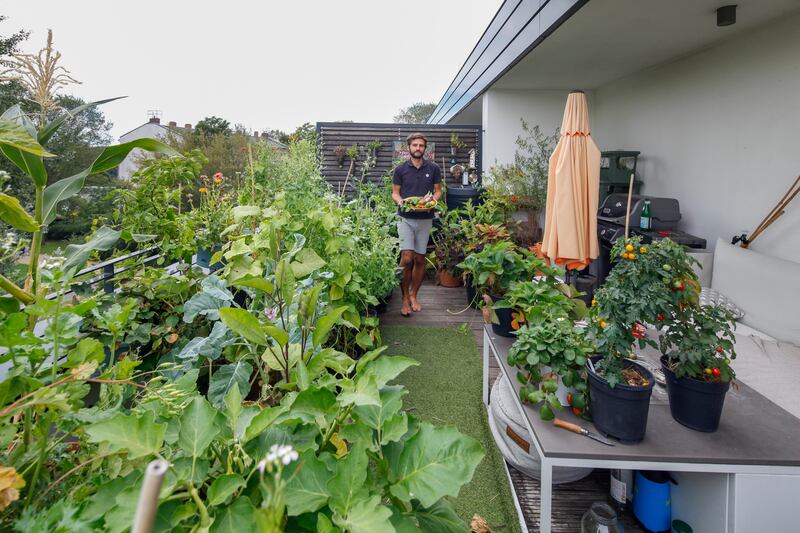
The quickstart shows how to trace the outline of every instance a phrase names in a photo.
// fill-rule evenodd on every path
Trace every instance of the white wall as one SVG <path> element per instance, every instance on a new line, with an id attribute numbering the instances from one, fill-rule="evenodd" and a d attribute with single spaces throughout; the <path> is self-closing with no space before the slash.
<path id="1" fill-rule="evenodd" d="M 523 133 L 520 120 L 523 117 L 530 126 L 539 125 L 544 134 L 551 135 L 561 124 L 565 105 L 569 89 L 559 90 L 524 90 L 490 89 L 483 96 L 483 109 L 482 114 L 484 133 L 483 159 L 484 173 L 494 164 L 513 164 L 517 137 Z M 590 100 L 590 114 L 591 112 L 591 93 L 586 93 Z"/>
<path id="2" fill-rule="evenodd" d="M 164 140 L 167 130 L 163 125 L 148 122 L 129 132 L 120 137 L 120 143 L 124 143 L 143 138 L 151 138 L 160 140 Z M 139 161 L 148 153 L 138 148 L 134 148 L 128 155 L 119 166 L 118 173 L 119 178 L 123 180 L 128 180 L 133 173 L 139 168 Z"/>
<path id="3" fill-rule="evenodd" d="M 640 167 L 646 195 L 678 197 L 683 213 L 683 229 L 706 238 L 711 248 L 719 235 L 726 240 L 735 234 L 751 231 L 783 195 L 800 172 L 800 14 L 774 23 L 701 52 L 598 88 L 595 93 L 595 140 L 602 149 L 636 149 L 641 151 Z M 751 249 L 800 262 L 800 198 L 796 198 L 784 215 L 756 240 Z"/>

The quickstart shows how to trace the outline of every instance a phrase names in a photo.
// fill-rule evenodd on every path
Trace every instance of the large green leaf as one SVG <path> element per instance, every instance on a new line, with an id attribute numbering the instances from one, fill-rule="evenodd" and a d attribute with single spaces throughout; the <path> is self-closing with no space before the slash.
<path id="1" fill-rule="evenodd" d="M 201 291 L 194 294 L 184 305 L 184 312 L 183 321 L 190 324 L 198 314 L 206 316 L 211 320 L 219 320 L 218 309 L 229 304 L 233 300 L 234 296 L 226 287 L 225 282 L 215 275 L 211 275 L 204 278 L 201 282 Z"/>
<path id="2" fill-rule="evenodd" d="M 336 396 L 329 390 L 325 388 L 319 388 L 313 386 L 303 391 L 299 392 L 291 406 L 290 410 L 281 417 L 282 420 L 298 420 L 312 424 L 317 423 L 320 418 L 330 417 L 331 419 L 337 412 L 337 403 Z"/>
<path id="3" fill-rule="evenodd" d="M 374 374 L 378 387 L 383 387 L 407 369 L 413 366 L 419 366 L 419 361 L 407 357 L 397 356 L 382 356 L 370 362 L 363 368 L 362 373 L 367 374 Z"/>
<path id="4" fill-rule="evenodd" d="M 469 533 L 470 529 L 467 525 L 465 521 L 460 518 L 455 511 L 449 501 L 445 499 L 441 499 L 432 506 L 428 508 L 415 507 L 410 515 L 416 517 L 419 524 L 419 531 L 426 533 Z"/>
<path id="5" fill-rule="evenodd" d="M 127 450 L 130 459 L 157 454 L 163 443 L 167 424 L 158 424 L 154 422 L 155 414 L 151 411 L 146 411 L 142 416 L 117 414 L 111 418 L 91 424 L 85 429 L 89 437 L 89 441 L 99 443 L 107 441 L 110 451 Z"/>
<path id="6" fill-rule="evenodd" d="M 100 173 L 116 168 L 127 156 L 131 151 L 137 148 L 147 151 L 173 156 L 180 156 L 180 153 L 171 147 L 159 141 L 149 138 L 143 138 L 116 145 L 106 146 L 94 162 L 91 168 L 91 174 Z"/>
<path id="7" fill-rule="evenodd" d="M 7 118 L 0 118 L 0 146 L 8 146 L 41 157 L 51 157 L 54 155 L 49 153 L 31 136 L 29 132 L 23 125 L 11 120 Z"/>
<path id="8" fill-rule="evenodd" d="M 266 346 L 268 342 L 262 323 L 246 309 L 236 308 L 219 308 L 219 314 L 220 318 L 227 327 L 242 337 L 249 341 L 259 345 Z"/>
<path id="9" fill-rule="evenodd" d="M 403 407 L 403 397 L 409 392 L 404 388 L 399 385 L 395 385 L 381 389 L 379 406 L 369 405 L 362 405 L 357 407 L 353 410 L 356 416 L 359 420 L 373 429 L 380 430 L 384 432 L 381 444 L 396 440 L 403 436 L 404 432 L 399 435 L 396 434 L 398 430 L 396 424 L 402 424 L 402 420 L 395 420 L 395 417 L 402 415 L 400 411 Z M 390 420 L 392 427 L 385 427 Z M 385 435 L 388 430 L 392 435 Z M 404 426 L 408 427 L 407 420 Z"/>
<path id="10" fill-rule="evenodd" d="M 334 513 L 334 523 L 350 533 L 372 533 L 382 531 L 393 531 L 394 529 L 389 519 L 392 515 L 392 511 L 381 503 L 381 497 L 376 494 L 369 498 L 363 498 L 356 501 L 352 505 L 345 516 L 340 516 Z"/>
<path id="11" fill-rule="evenodd" d="M 290 480 L 287 484 L 285 493 L 288 513 L 289 516 L 296 516 L 303 513 L 317 511 L 327 503 L 329 496 L 327 488 L 327 482 L 330 474 L 324 462 L 318 459 L 313 451 L 303 452 L 298 462 L 294 463 L 293 473 L 286 474 Z"/>
<path id="12" fill-rule="evenodd" d="M 92 251 L 106 251 L 114 248 L 122 236 L 123 231 L 118 231 L 106 226 L 101 226 L 92 236 L 88 242 L 81 244 L 71 244 L 66 247 L 65 254 L 66 259 L 62 267 L 65 272 L 71 269 L 78 270 L 84 265 L 91 255 Z M 134 235 L 134 241 L 141 242 L 152 239 L 156 235 Z"/>
<path id="13" fill-rule="evenodd" d="M 46 124 L 38 134 L 38 142 L 43 145 L 45 144 L 67 119 L 70 119 L 75 117 L 84 111 L 96 106 L 126 97 L 121 96 L 88 103 L 78 106 L 70 110 L 65 111 L 53 120 Z"/>
<path id="14" fill-rule="evenodd" d="M 460 488 L 472 478 L 475 469 L 485 454 L 478 441 L 461 433 L 453 427 L 436 428 L 431 423 L 421 423 L 418 432 L 405 443 L 401 453 L 390 465 L 391 494 L 405 501 L 409 501 L 413 498 L 419 500 L 423 506 L 429 507 L 444 496 L 457 496 Z"/>
<path id="15" fill-rule="evenodd" d="M 4 193 L 0 192 L 0 220 L 20 231 L 31 232 L 37 231 L 39 227 L 34 218 L 29 215 L 24 209 L 17 198 L 8 195 Z"/>
<path id="16" fill-rule="evenodd" d="M 358 499 L 362 499 L 368 496 L 368 492 L 364 485 L 367 476 L 368 464 L 368 457 L 365 448 L 360 444 L 356 444 L 351 447 L 350 451 L 346 457 L 336 462 L 336 471 L 326 484 L 330 498 L 329 504 L 330 508 L 343 517 L 347 516 L 351 508 Z"/>
<path id="17" fill-rule="evenodd" d="M 238 426 L 238 422 L 242 409 L 242 397 L 238 383 L 234 382 L 224 396 L 223 401 L 229 426 L 235 435 Z"/>
<path id="18" fill-rule="evenodd" d="M 346 405 L 364 406 L 368 405 L 377 407 L 381 405 L 381 401 L 378 388 L 374 376 L 366 374 L 360 375 L 354 383 L 349 380 L 342 380 L 341 385 L 342 391 L 339 395 L 339 399 L 342 405 Z"/>
<path id="19" fill-rule="evenodd" d="M 307 276 L 313 272 L 325 266 L 326 262 L 315 252 L 309 248 L 303 248 L 295 256 L 291 266 L 294 276 L 299 279 Z"/>
<path id="20" fill-rule="evenodd" d="M 255 515 L 256 511 L 249 498 L 245 497 L 239 497 L 231 505 L 225 508 L 216 515 L 213 523 L 210 529 L 210 533 L 255 533 L 257 529 Z"/>
<path id="21" fill-rule="evenodd" d="M 243 442 L 247 442 L 260 435 L 269 428 L 270 428 L 275 421 L 286 409 L 281 406 L 276 406 L 274 407 L 269 407 L 262 410 L 252 418 L 245 432 Z"/>
<path id="22" fill-rule="evenodd" d="M 208 491 L 207 497 L 210 504 L 216 506 L 222 504 L 236 491 L 245 486 L 245 480 L 240 474 L 224 474 L 214 480 Z"/>
<path id="23" fill-rule="evenodd" d="M 23 172 L 32 179 L 35 185 L 43 188 L 47 183 L 47 173 L 41 157 L 19 149 L 13 146 L 0 144 L 0 151 L 16 166 Z"/>
<path id="24" fill-rule="evenodd" d="M 214 406 L 220 409 L 224 406 L 226 396 L 233 386 L 238 386 L 239 390 L 249 391 L 249 383 L 253 368 L 249 362 L 240 359 L 237 362 L 219 367 L 213 372 L 208 391 L 208 398 Z"/>
<path id="25" fill-rule="evenodd" d="M 215 424 L 215 419 L 218 413 L 202 396 L 195 396 L 180 418 L 180 429 L 178 439 L 178 445 L 188 454 L 193 457 L 201 456 L 220 431 L 219 427 Z"/>
<path id="26" fill-rule="evenodd" d="M 347 310 L 347 306 L 342 306 L 334 309 L 318 319 L 314 331 L 312 335 L 312 339 L 314 346 L 320 346 L 326 341 L 329 334 L 334 325 L 338 322 L 343 312 Z"/>
<path id="27" fill-rule="evenodd" d="M 132 150 L 136 148 L 173 155 L 179 155 L 173 148 L 153 139 L 144 138 L 117 145 L 105 147 L 101 153 L 90 167 L 68 178 L 63 179 L 48 187 L 44 190 L 43 220 L 46 225 L 55 220 L 57 204 L 78 194 L 83 187 L 86 178 L 92 174 L 104 172 L 118 166 Z"/>

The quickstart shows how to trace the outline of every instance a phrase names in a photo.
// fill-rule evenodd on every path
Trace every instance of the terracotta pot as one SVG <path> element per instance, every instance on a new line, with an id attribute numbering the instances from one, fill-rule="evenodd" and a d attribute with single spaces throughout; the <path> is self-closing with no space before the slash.
<path id="1" fill-rule="evenodd" d="M 449 288 L 453 288 L 460 287 L 462 283 L 460 278 L 453 275 L 446 271 L 443 270 L 439 272 L 439 277 L 438 281 L 441 286 Z"/>

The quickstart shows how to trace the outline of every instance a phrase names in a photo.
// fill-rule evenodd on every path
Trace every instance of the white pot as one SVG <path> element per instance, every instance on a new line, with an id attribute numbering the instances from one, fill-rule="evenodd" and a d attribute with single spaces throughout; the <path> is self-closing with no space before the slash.
<path id="1" fill-rule="evenodd" d="M 575 392 L 575 389 L 564 385 L 561 377 L 557 376 L 558 389 L 556 390 L 555 394 L 562 406 L 563 407 L 570 407 L 567 398 L 568 394 Z M 542 366 L 541 369 L 542 378 L 544 379 L 556 375 L 552 373 L 552 368 L 548 366 Z"/>

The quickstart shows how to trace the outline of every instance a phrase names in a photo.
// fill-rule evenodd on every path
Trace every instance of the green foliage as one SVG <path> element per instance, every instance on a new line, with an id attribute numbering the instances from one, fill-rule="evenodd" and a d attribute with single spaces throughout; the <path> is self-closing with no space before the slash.
<path id="1" fill-rule="evenodd" d="M 730 362 L 736 358 L 734 329 L 735 321 L 730 312 L 722 307 L 697 305 L 677 306 L 665 321 L 668 326 L 659 338 L 659 346 L 662 352 L 668 355 L 668 364 L 678 378 L 686 377 L 713 382 L 728 382 L 736 376 Z"/>
<path id="2" fill-rule="evenodd" d="M 527 209 L 538 211 L 544 209 L 546 203 L 549 161 L 559 138 L 558 128 L 552 136 L 543 135 L 539 126 L 535 125 L 531 128 L 525 120 L 521 119 L 523 135 L 517 137 L 516 141 L 515 162 L 511 164 L 491 166 L 489 173 L 488 187 L 492 194 L 500 196 L 507 202 L 506 209 Z"/>
<path id="3" fill-rule="evenodd" d="M 504 296 L 514 282 L 520 279 L 532 279 L 537 270 L 544 265 L 527 250 L 517 248 L 511 241 L 501 241 L 496 243 L 486 245 L 478 252 L 470 254 L 458 267 L 472 275 L 476 287 L 492 295 L 499 296 Z"/>
<path id="4" fill-rule="evenodd" d="M 646 345 L 656 347 L 656 341 L 647 337 L 643 332 L 645 324 L 668 325 L 668 320 L 678 308 L 698 305 L 700 287 L 692 267 L 696 261 L 688 255 L 682 247 L 669 239 L 660 240 L 644 246 L 639 236 L 634 236 L 626 240 L 620 238 L 612 248 L 611 257 L 616 263 L 604 284 L 595 294 L 596 304 L 593 308 L 592 328 L 599 352 L 604 356 L 596 368 L 612 384 L 620 382 L 623 360 L 628 357 L 635 342 L 642 348 Z"/>
<path id="5" fill-rule="evenodd" d="M 193 151 L 181 156 L 146 160 L 131 177 L 129 186 L 115 191 L 114 201 L 116 205 L 114 221 L 132 232 L 154 234 L 158 236 L 162 252 L 166 258 L 177 259 L 187 259 L 197 248 L 195 237 L 195 226 L 192 219 L 181 216 L 184 190 L 192 197 L 202 194 L 191 189 L 199 175 L 200 170 L 207 160 L 201 152 Z"/>
<path id="6" fill-rule="evenodd" d="M 436 103 L 417 102 L 408 107 L 400 109 L 397 115 L 394 116 L 393 121 L 395 123 L 418 124 L 425 124 L 436 108 Z"/>
<path id="7" fill-rule="evenodd" d="M 206 117 L 198 122 L 195 126 L 195 131 L 201 135 L 207 136 L 222 135 L 227 135 L 231 133 L 230 122 L 221 118 L 214 116 Z"/>

